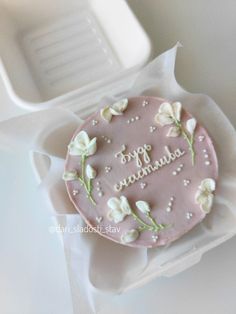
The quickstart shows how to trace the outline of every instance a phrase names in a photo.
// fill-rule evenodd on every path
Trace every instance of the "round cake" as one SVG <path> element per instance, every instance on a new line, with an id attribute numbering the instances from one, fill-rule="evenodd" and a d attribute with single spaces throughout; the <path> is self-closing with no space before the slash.
<path id="1" fill-rule="evenodd" d="M 68 147 L 68 151 L 63 178 L 65 182 L 69 196 L 75 207 L 90 227 L 103 236 L 118 243 L 135 247 L 154 247 L 166 245 L 179 238 L 203 220 L 212 208 L 218 172 L 217 158 L 212 141 L 204 127 L 198 123 L 196 119 L 185 110 L 180 102 L 171 102 L 155 97 L 136 97 L 128 99 L 123 99 L 113 104 L 108 104 L 98 112 L 91 115 L 75 133 Z"/>

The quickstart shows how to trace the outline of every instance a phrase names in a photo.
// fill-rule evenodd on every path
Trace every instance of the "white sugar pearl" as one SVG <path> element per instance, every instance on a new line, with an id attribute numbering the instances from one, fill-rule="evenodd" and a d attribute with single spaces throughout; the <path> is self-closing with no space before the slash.
<path id="1" fill-rule="evenodd" d="M 99 192 L 98 195 L 100 197 L 104 196 L 103 195 L 103 192 Z"/>
<path id="2" fill-rule="evenodd" d="M 141 118 L 138 116 L 136 116 L 135 119 L 138 120 Z"/>
<path id="3" fill-rule="evenodd" d="M 158 239 L 159 238 L 158 235 L 152 235 L 152 238 L 153 242 L 156 242 Z"/>
<path id="4" fill-rule="evenodd" d="M 203 152 L 206 153 L 207 152 L 206 149 L 203 149 Z"/>
<path id="5" fill-rule="evenodd" d="M 171 197 L 170 200 L 173 201 L 174 199 L 174 197 Z"/>
<path id="6" fill-rule="evenodd" d="M 167 207 L 166 210 L 167 212 L 171 212 L 172 208 L 171 210 L 171 207 Z"/>
<path id="7" fill-rule="evenodd" d="M 150 126 L 149 129 L 152 134 L 156 129 L 156 127 L 152 126 Z"/>
<path id="8" fill-rule="evenodd" d="M 140 184 L 141 189 L 144 189 L 145 188 L 147 184 L 142 182 Z"/>
<path id="9" fill-rule="evenodd" d="M 205 161 L 205 165 L 210 165 L 210 161 Z"/>
<path id="10" fill-rule="evenodd" d="M 102 189 L 99 187 L 97 187 L 96 190 L 99 191 Z"/>
<path id="11" fill-rule="evenodd" d="M 108 139 L 107 142 L 109 145 L 111 143 L 111 139 Z"/>
<path id="12" fill-rule="evenodd" d="M 204 157 L 207 158 L 210 156 L 207 154 L 205 154 Z"/>
<path id="13" fill-rule="evenodd" d="M 131 122 L 134 122 L 135 121 L 134 118 L 131 118 Z"/>
<path id="14" fill-rule="evenodd" d="M 180 166 L 179 168 L 178 166 L 177 171 L 180 172 L 181 170 Z"/>
<path id="15" fill-rule="evenodd" d="M 177 175 L 177 172 L 175 171 L 174 170 L 172 174 L 175 176 Z"/>
<path id="16" fill-rule="evenodd" d="M 192 218 L 193 214 L 191 212 L 187 212 L 186 215 L 186 217 L 188 220 Z"/>
<path id="17" fill-rule="evenodd" d="M 97 125 L 98 121 L 96 120 L 92 120 L 92 124 L 93 126 Z"/>
<path id="18" fill-rule="evenodd" d="M 127 120 L 127 123 L 130 124 L 130 120 Z"/>
<path id="19" fill-rule="evenodd" d="M 107 166 L 105 168 L 105 172 L 107 173 L 111 171 L 111 167 Z"/>
<path id="20" fill-rule="evenodd" d="M 188 186 L 188 185 L 190 182 L 190 180 L 183 180 L 184 186 Z"/>

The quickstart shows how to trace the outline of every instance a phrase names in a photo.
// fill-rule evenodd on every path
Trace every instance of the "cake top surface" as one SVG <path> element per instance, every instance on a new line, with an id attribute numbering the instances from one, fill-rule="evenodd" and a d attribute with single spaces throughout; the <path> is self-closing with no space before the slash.
<path id="1" fill-rule="evenodd" d="M 211 211 L 218 172 L 218 166 L 217 159 L 213 144 L 206 130 L 188 113 L 183 109 L 181 103 L 177 102 L 171 103 L 163 99 L 152 97 L 137 97 L 128 99 L 122 99 L 114 104 L 108 105 L 89 117 L 75 133 L 68 147 L 64 176 L 69 197 L 78 211 L 89 225 L 102 235 L 116 242 L 135 247 L 153 247 L 166 245 L 177 239 L 190 230 L 197 224 Z"/>

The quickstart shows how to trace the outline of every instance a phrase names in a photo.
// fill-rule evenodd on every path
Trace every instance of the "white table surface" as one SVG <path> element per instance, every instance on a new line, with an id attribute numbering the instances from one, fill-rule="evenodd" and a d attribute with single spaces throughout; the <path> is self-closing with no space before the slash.
<path id="1" fill-rule="evenodd" d="M 4 154 L 1 158 L 0 171 L 2 176 L 7 176 L 8 180 L 1 186 L 0 229 L 0 314 L 72 314 L 70 294 L 63 251 L 58 236 L 50 234 L 48 230 L 52 223 L 51 219 L 43 200 L 38 198 L 35 181 L 29 163 L 28 156 L 21 154 L 15 156 Z M 155 56 L 172 46 L 179 40 L 185 47 L 179 51 L 177 62 L 177 78 L 182 85 L 190 91 L 206 93 L 213 97 L 236 127 L 236 19 L 236 0 L 221 1 L 213 0 L 180 0 L 129 0 L 130 5 L 144 26 L 151 38 L 153 43 Z M 206 314 L 210 313 L 219 314 L 236 314 L 236 237 L 204 255 L 200 263 L 188 270 L 174 277 L 157 279 L 144 287 L 107 301 L 106 307 L 101 314 L 115 313 L 124 314 L 139 314 L 143 313 L 156 314 Z M 1 120 L 25 113 L 10 102 L 0 80 L 0 108 Z M 25 202 L 23 195 L 29 193 L 29 200 Z"/>

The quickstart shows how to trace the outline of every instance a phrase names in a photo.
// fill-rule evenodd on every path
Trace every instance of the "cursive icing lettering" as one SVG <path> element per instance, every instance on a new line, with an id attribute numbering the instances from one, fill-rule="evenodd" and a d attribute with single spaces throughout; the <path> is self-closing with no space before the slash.
<path id="1" fill-rule="evenodd" d="M 125 164 L 131 161 L 131 160 L 135 160 L 136 162 L 137 167 L 141 168 L 143 164 L 143 160 L 145 163 L 149 163 L 150 162 L 150 158 L 148 154 L 148 152 L 152 149 L 151 145 L 145 144 L 144 145 L 139 147 L 135 150 L 131 152 L 127 153 L 125 153 L 126 149 L 126 145 L 122 145 L 121 150 L 115 154 L 116 159 L 117 158 L 120 158 L 121 163 L 124 164 Z"/>
<path id="2" fill-rule="evenodd" d="M 166 146 L 165 147 L 166 155 L 165 155 L 158 160 L 155 161 L 154 164 L 150 164 L 146 166 L 141 168 L 138 172 L 127 177 L 122 180 L 114 185 L 114 190 L 118 192 L 119 192 L 125 187 L 127 187 L 146 176 L 147 176 L 158 170 L 171 163 L 177 159 L 181 158 L 185 153 L 185 151 L 178 148 L 173 152 Z"/>

